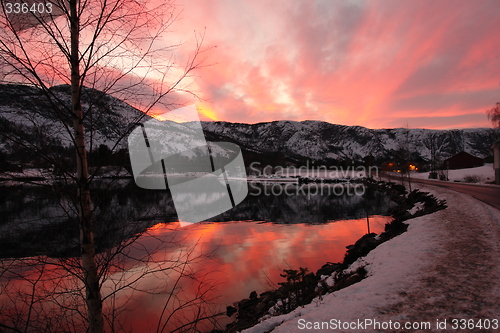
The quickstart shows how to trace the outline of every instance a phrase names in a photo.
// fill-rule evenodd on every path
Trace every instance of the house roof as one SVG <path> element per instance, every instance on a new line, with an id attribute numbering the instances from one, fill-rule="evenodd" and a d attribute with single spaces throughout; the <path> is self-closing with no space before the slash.
<path id="1" fill-rule="evenodd" d="M 458 158 L 471 158 L 471 157 L 475 159 L 482 160 L 481 158 L 474 156 L 464 151 L 462 151 L 452 156 L 445 160 L 444 160 L 445 162 L 450 160 L 454 160 Z"/>

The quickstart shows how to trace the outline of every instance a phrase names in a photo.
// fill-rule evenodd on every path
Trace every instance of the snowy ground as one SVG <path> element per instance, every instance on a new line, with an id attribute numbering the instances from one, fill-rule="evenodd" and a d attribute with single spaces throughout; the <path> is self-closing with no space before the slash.
<path id="1" fill-rule="evenodd" d="M 6 172 L 0 173 L 0 178 L 4 178 L 8 179 L 12 178 L 35 177 L 40 177 L 45 178 L 49 180 L 56 178 L 50 169 L 38 169 L 32 168 L 30 169 L 25 169 L 21 172 Z M 117 167 L 102 167 L 97 178 L 102 177 L 127 177 L 131 175 L 125 169 Z M 90 170 L 92 172 L 94 171 Z"/>
<path id="2" fill-rule="evenodd" d="M 242 332 L 248 333 L 326 332 L 375 332 L 410 331 L 402 329 L 396 330 L 388 327 L 414 325 L 424 328 L 430 322 L 430 328 L 421 331 L 456 331 L 454 325 L 473 325 L 477 327 L 460 331 L 479 332 L 489 332 L 500 331 L 500 261 L 500 211 L 461 193 L 419 184 L 419 188 L 447 201 L 449 207 L 442 211 L 410 220 L 407 232 L 381 245 L 359 261 L 357 265 L 365 265 L 369 276 L 357 284 L 328 295 L 288 314 L 270 318 Z M 365 320 L 376 322 L 383 328 L 364 325 L 358 326 L 358 319 L 361 324 L 366 324 Z M 436 319 L 440 322 L 442 330 L 437 328 Z M 324 329 L 314 329 L 315 324 L 320 326 Z M 350 324 L 348 329 L 338 328 Z M 483 329 L 486 324 L 491 329 Z M 484 327 L 479 329 L 478 323 Z"/>
<path id="3" fill-rule="evenodd" d="M 494 173 L 493 164 L 485 164 L 484 166 L 473 168 L 462 169 L 445 171 L 448 175 L 449 180 L 452 181 L 471 182 L 485 184 L 494 181 L 495 177 Z M 411 178 L 424 179 L 428 179 L 429 172 L 425 172 L 421 173 L 411 173 Z"/>

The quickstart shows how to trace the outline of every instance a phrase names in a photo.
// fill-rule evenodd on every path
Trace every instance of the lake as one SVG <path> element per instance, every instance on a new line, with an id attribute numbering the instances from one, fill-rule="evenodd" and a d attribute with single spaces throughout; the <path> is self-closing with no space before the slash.
<path id="1" fill-rule="evenodd" d="M 171 331 L 183 325 L 183 317 L 191 317 L 195 308 L 205 314 L 225 312 L 225 307 L 249 296 L 252 291 L 263 292 L 276 287 L 283 269 L 305 267 L 314 272 L 327 262 L 341 262 L 347 247 L 367 232 L 367 214 L 372 232 L 380 233 L 391 218 L 386 216 L 393 203 L 381 193 L 371 192 L 360 195 L 349 195 L 347 189 L 341 194 L 329 190 L 335 185 L 322 185 L 321 191 L 310 184 L 298 191 L 278 192 L 276 183 L 252 184 L 248 197 L 237 207 L 207 221 L 180 228 L 169 192 L 140 190 L 126 180 L 115 184 L 104 182 L 96 187 L 93 192 L 96 221 L 96 242 L 103 263 L 113 263 L 102 273 L 106 278 L 102 291 L 105 301 L 105 310 L 110 323 L 121 324 L 117 331 L 129 328 L 141 332 Z M 13 309 L 22 304 L 21 295 L 30 296 L 28 277 L 34 279 L 45 266 L 43 283 L 39 282 L 37 295 L 57 293 L 58 302 L 73 304 L 73 308 L 80 308 L 59 289 L 81 290 L 81 283 L 71 275 L 71 269 L 78 261 L 78 228 L 74 221 L 71 201 L 55 189 L 26 186 L 0 187 L 0 253 L 4 274 L 0 275 L 0 283 L 4 286 L 0 299 L 5 308 Z M 176 312 L 162 328 L 173 309 L 180 303 L 197 298 L 191 308 Z M 221 315 L 217 320 L 222 326 L 230 320 Z M 19 291 L 14 299 L 9 292 Z M 39 305 L 45 309 L 51 305 Z"/>

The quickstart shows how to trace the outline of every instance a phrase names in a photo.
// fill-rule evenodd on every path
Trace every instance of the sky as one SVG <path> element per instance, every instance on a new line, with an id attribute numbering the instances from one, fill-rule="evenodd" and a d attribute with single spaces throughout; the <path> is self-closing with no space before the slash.
<path id="1" fill-rule="evenodd" d="M 197 103 L 203 119 L 253 123 L 281 120 L 317 120 L 346 125 L 358 125 L 370 128 L 387 128 L 400 127 L 444 129 L 474 127 L 491 127 L 484 111 L 500 100 L 500 19 L 500 4 L 495 0 L 465 1 L 387 1 L 223 0 L 179 0 L 175 3 L 183 10 L 167 40 L 186 42 L 181 52 L 189 52 L 197 34 L 204 34 L 204 45 L 209 66 L 198 70 L 196 81 L 191 88 L 205 101 Z"/>

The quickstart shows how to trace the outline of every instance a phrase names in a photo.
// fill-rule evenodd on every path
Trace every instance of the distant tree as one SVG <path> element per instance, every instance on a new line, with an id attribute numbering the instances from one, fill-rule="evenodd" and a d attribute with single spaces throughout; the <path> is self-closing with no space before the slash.
<path id="1" fill-rule="evenodd" d="M 438 141 L 438 135 L 435 133 L 431 133 L 428 137 L 423 140 L 424 146 L 429 150 L 430 154 L 430 173 L 429 177 L 432 178 L 437 178 L 437 173 L 438 167 L 441 161 L 440 160 L 439 148 Z"/>
<path id="2" fill-rule="evenodd" d="M 404 186 L 404 182 L 407 180 L 410 191 L 412 190 L 411 183 L 411 176 L 409 168 L 410 161 L 411 155 L 410 148 L 411 142 L 409 125 L 407 122 L 402 132 L 403 137 L 399 144 L 399 148 L 396 154 L 396 162 L 399 166 L 400 173 L 401 177 L 401 182 Z"/>
<path id="3" fill-rule="evenodd" d="M 496 128 L 500 128 L 500 102 L 497 102 L 495 106 L 487 110 L 487 114 L 489 119 L 493 124 L 494 127 Z"/>

